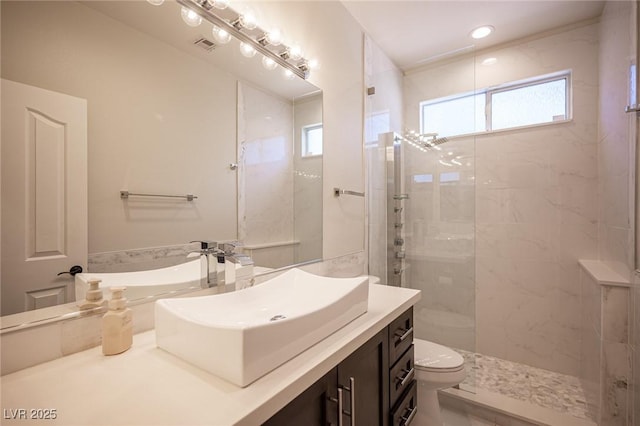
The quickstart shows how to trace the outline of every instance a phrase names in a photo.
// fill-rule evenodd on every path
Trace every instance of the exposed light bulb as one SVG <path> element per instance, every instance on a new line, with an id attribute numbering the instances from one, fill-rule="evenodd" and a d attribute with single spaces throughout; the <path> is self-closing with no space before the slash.
<path id="1" fill-rule="evenodd" d="M 295 61 L 299 60 L 302 58 L 303 54 L 302 50 L 299 45 L 294 45 L 289 48 L 288 53 L 290 58 Z"/>
<path id="2" fill-rule="evenodd" d="M 277 67 L 277 63 L 272 59 L 266 56 L 263 56 L 262 59 L 262 64 L 266 70 L 272 70 L 276 68 Z"/>
<path id="3" fill-rule="evenodd" d="M 255 56 L 256 52 L 255 48 L 252 46 L 243 42 L 240 45 L 240 51 L 242 55 L 248 58 Z"/>
<path id="4" fill-rule="evenodd" d="M 257 20 L 255 16 L 251 11 L 247 11 L 247 12 L 241 15 L 239 19 L 240 25 L 245 28 L 249 30 L 254 30 L 257 26 Z"/>
<path id="5" fill-rule="evenodd" d="M 471 32 L 471 37 L 475 39 L 481 39 L 486 37 L 491 34 L 494 30 L 494 27 L 490 26 L 486 25 L 488 26 L 482 26 L 475 29 Z"/>
<path id="6" fill-rule="evenodd" d="M 188 25 L 192 27 L 196 27 L 200 25 L 202 21 L 202 18 L 194 11 L 188 8 L 184 7 L 182 7 L 181 12 L 181 16 L 184 22 Z"/>
<path id="7" fill-rule="evenodd" d="M 224 44 L 228 43 L 231 39 L 231 37 L 229 33 L 225 30 L 215 25 L 214 24 L 212 31 L 213 36 L 216 41 L 220 44 Z"/>
<path id="8" fill-rule="evenodd" d="M 164 0 L 147 0 L 147 2 L 155 6 L 159 6 L 163 4 L 164 2 Z"/>
<path id="9" fill-rule="evenodd" d="M 213 2 L 213 6 L 218 9 L 225 9 L 227 8 L 229 4 L 229 0 L 214 0 Z"/>
<path id="10" fill-rule="evenodd" d="M 314 70 L 318 69 L 320 65 L 317 59 L 311 59 L 308 61 L 308 65 L 309 69 Z"/>
<path id="11" fill-rule="evenodd" d="M 285 69 L 283 73 L 284 78 L 288 80 L 292 80 L 295 76 L 295 75 L 291 70 L 287 69 Z"/>
<path id="12" fill-rule="evenodd" d="M 277 46 L 281 44 L 282 40 L 282 35 L 280 30 L 276 28 L 275 28 L 265 34 L 265 41 L 269 44 L 273 46 Z"/>

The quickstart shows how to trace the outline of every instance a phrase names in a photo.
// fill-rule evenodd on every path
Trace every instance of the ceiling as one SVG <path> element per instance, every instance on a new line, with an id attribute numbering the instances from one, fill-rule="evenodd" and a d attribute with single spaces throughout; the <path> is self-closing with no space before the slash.
<path id="1" fill-rule="evenodd" d="M 406 71 L 439 59 L 468 51 L 473 48 L 482 49 L 570 24 L 599 16 L 604 6 L 604 1 L 576 0 L 555 1 L 551 0 L 473 1 L 442 0 L 386 1 L 358 1 L 342 0 L 343 4 L 376 43 L 400 69 Z M 485 39 L 473 40 L 469 35 L 472 30 L 483 25 L 492 25 L 495 29 L 494 33 Z"/>

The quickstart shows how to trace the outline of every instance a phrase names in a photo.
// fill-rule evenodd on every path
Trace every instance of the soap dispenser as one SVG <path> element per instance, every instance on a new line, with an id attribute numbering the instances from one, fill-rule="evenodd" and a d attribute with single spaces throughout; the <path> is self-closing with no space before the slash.
<path id="1" fill-rule="evenodd" d="M 78 306 L 80 310 L 87 310 L 104 306 L 106 305 L 106 301 L 103 297 L 103 293 L 99 286 L 101 280 L 93 278 L 88 280 L 89 289 L 86 293 L 85 299 L 78 302 Z"/>
<path id="2" fill-rule="evenodd" d="M 104 355 L 113 355 L 121 353 L 125 351 L 131 347 L 133 331 L 132 326 L 132 314 L 131 309 L 126 307 L 127 300 L 123 297 L 123 293 L 126 287 L 110 287 L 112 295 L 108 305 L 110 310 L 104 315 L 102 322 L 102 350 Z"/>

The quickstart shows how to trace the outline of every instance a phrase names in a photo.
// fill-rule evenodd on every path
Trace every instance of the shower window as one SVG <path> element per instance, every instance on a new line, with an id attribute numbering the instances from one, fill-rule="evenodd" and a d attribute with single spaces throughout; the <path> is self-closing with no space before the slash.
<path id="1" fill-rule="evenodd" d="M 474 93 L 466 93 L 422 102 L 420 106 L 421 114 L 421 133 L 436 133 L 441 137 L 446 137 L 517 128 L 554 122 L 570 120 L 570 71 L 562 73 L 537 77 L 529 80 L 504 84 L 496 87 L 482 89 Z"/>

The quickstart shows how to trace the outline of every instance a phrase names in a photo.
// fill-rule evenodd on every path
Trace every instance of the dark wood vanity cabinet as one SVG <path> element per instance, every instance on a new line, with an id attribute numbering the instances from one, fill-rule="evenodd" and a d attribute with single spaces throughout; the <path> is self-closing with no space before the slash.
<path id="1" fill-rule="evenodd" d="M 391 419 L 390 426 L 409 426 L 417 412 L 417 385 L 414 364 L 415 359 L 413 341 L 413 308 L 410 308 L 390 324 L 388 328 L 389 338 L 388 338 L 390 358 L 389 365 L 389 371 Z"/>
<path id="2" fill-rule="evenodd" d="M 351 426 L 355 425 L 370 426 L 409 425 L 416 402 L 416 386 L 413 369 L 413 312 L 411 308 L 378 333 L 266 422 L 267 426 L 294 425 L 317 426 L 338 425 Z M 340 423 L 338 419 L 339 411 L 342 418 Z"/>

